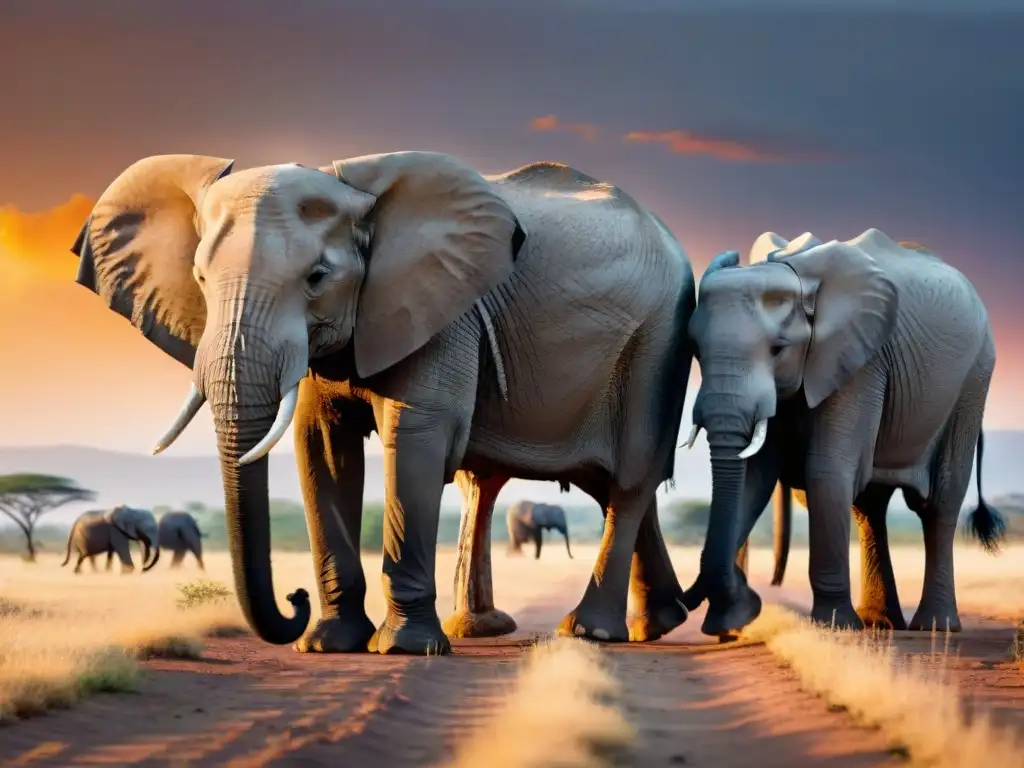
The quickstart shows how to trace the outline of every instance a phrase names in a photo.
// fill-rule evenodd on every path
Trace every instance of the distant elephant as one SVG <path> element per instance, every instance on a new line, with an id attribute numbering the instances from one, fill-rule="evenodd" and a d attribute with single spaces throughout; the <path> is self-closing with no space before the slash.
<path id="1" fill-rule="evenodd" d="M 522 544 L 531 539 L 535 542 L 535 560 L 540 558 L 544 530 L 558 530 L 565 539 L 568 556 L 572 558 L 564 509 L 560 506 L 526 501 L 520 501 L 509 506 L 506 513 L 509 542 L 509 553 L 520 554 Z"/>
<path id="2" fill-rule="evenodd" d="M 779 479 L 800 494 L 809 510 L 810 575 L 814 621 L 857 629 L 866 624 L 905 629 L 887 542 L 885 519 L 888 502 L 897 487 L 923 522 L 925 546 L 924 588 L 910 629 L 960 629 L 953 579 L 953 543 L 977 445 L 979 505 L 968 521 L 985 546 L 994 548 L 1005 527 L 1002 518 L 981 499 L 982 416 L 995 361 L 993 337 L 985 306 L 965 276 L 918 245 L 898 245 L 875 228 L 848 242 L 820 242 L 808 233 L 790 244 L 773 233 L 764 233 L 753 246 L 750 266 L 740 267 L 737 252 L 719 254 L 705 272 L 689 328 L 701 369 L 702 384 L 693 408 L 693 427 L 706 430 L 711 451 L 713 494 L 708 531 L 694 592 L 710 601 L 702 631 L 712 635 L 738 630 L 758 616 L 762 602 L 733 563 L 740 543 L 746 539 Z M 849 553 L 851 506 L 858 521 L 862 546 L 862 594 L 859 610 L 853 609 L 850 592 Z"/>
<path id="3" fill-rule="evenodd" d="M 134 572 L 134 564 L 131 557 L 130 541 L 139 541 L 143 548 L 143 572 L 149 571 L 158 561 L 160 553 L 158 526 L 155 517 L 147 510 L 120 505 L 109 510 L 96 510 L 83 513 L 76 520 L 69 533 L 65 560 L 61 564 L 62 568 L 69 563 L 73 547 L 78 556 L 74 571 L 80 574 L 82 562 L 87 558 L 95 571 L 95 555 L 107 553 L 107 569 L 109 570 L 115 552 L 122 563 L 121 574 Z"/>
<path id="4" fill-rule="evenodd" d="M 261 639 L 305 651 L 447 653 L 451 647 L 436 613 L 435 552 L 441 491 L 460 469 L 493 478 L 569 479 L 609 509 L 609 525 L 592 578 L 580 603 L 563 621 L 559 631 L 600 640 L 627 640 L 626 607 L 634 548 L 652 596 L 683 621 L 682 593 L 657 526 L 656 489 L 672 476 L 679 423 L 692 356 L 685 328 L 696 299 L 692 271 L 681 245 L 656 216 L 623 191 L 562 165 L 541 162 L 488 178 L 449 155 L 415 150 L 340 160 L 320 169 L 285 164 L 232 172 L 233 160 L 192 155 L 155 155 L 132 164 L 102 193 L 72 250 L 81 258 L 78 279 L 157 346 L 194 371 L 191 393 L 156 451 L 171 445 L 208 400 L 217 434 L 236 594 L 249 624 Z M 295 615 L 281 614 L 273 593 L 266 457 L 293 420 L 298 464 L 322 611 L 318 625 L 303 637 L 312 612 L 304 589 L 289 595 Z M 358 547 L 363 495 L 364 438 L 375 430 L 384 446 L 385 494 L 383 584 L 389 610 L 376 630 L 364 611 L 365 582 Z"/>
<path id="5" fill-rule="evenodd" d="M 173 551 L 171 569 L 179 569 L 186 553 L 191 552 L 195 557 L 200 570 L 205 570 L 202 555 L 202 541 L 203 535 L 194 517 L 186 512 L 165 512 L 159 519 L 159 540 L 161 549 L 167 549 Z"/>

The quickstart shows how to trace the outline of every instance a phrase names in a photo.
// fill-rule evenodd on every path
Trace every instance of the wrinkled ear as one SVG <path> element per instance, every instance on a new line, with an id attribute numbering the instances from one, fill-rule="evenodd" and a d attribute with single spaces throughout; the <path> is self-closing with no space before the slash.
<path id="1" fill-rule="evenodd" d="M 71 250 L 81 258 L 77 282 L 101 296 L 111 309 L 127 319 L 155 345 L 190 368 L 205 324 L 206 310 L 203 296 L 193 277 L 194 256 L 200 237 L 198 230 L 199 213 L 206 190 L 215 181 L 230 172 L 233 160 L 195 155 L 164 155 L 145 158 L 128 167 L 100 196 Z"/>
<path id="2" fill-rule="evenodd" d="M 367 218 L 371 235 L 367 273 L 361 293 L 354 331 L 355 367 L 362 378 L 382 371 L 415 351 L 471 307 L 474 301 L 508 278 L 525 235 L 512 211 L 481 175 L 448 154 L 411 151 L 361 157 L 334 162 L 334 173 L 345 183 L 378 199 Z"/>
<path id="3" fill-rule="evenodd" d="M 808 404 L 812 409 L 851 379 L 857 371 L 868 362 L 889 339 L 895 327 L 898 304 L 897 289 L 875 260 L 861 250 L 845 243 L 833 241 L 796 255 L 778 259 L 793 268 L 800 278 L 805 309 L 812 317 L 812 335 L 804 370 L 804 392 Z"/>

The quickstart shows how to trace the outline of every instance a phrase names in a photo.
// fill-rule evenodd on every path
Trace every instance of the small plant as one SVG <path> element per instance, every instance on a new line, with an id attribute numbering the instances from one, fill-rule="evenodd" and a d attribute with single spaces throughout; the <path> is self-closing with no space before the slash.
<path id="1" fill-rule="evenodd" d="M 1012 642 L 1010 651 L 1012 659 L 1019 664 L 1024 662 L 1024 620 L 1021 620 L 1017 625 Z"/>
<path id="2" fill-rule="evenodd" d="M 219 603 L 229 599 L 234 595 L 226 586 L 219 582 L 203 579 L 192 582 L 176 585 L 181 595 L 176 602 L 181 610 L 193 609 L 200 606 Z"/>

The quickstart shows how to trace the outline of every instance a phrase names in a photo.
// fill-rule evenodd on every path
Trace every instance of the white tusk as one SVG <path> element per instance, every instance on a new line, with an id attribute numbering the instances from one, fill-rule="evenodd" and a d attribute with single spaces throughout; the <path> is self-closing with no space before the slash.
<path id="1" fill-rule="evenodd" d="M 192 382 L 189 395 L 174 422 L 165 434 L 157 443 L 152 452 L 154 456 L 168 448 L 180 436 L 197 414 L 206 401 L 205 397 Z"/>
<path id="2" fill-rule="evenodd" d="M 296 408 L 298 395 L 298 384 L 285 394 L 280 404 L 276 418 L 267 435 L 253 448 L 239 459 L 239 464 L 243 465 L 251 463 L 267 455 L 286 432 L 294 416 Z"/>
<path id="3" fill-rule="evenodd" d="M 767 435 L 768 422 L 767 419 L 761 419 L 756 423 L 750 443 L 736 458 L 747 459 L 757 454 L 764 445 Z"/>
<path id="4" fill-rule="evenodd" d="M 688 439 L 682 445 L 691 450 L 701 430 L 701 426 L 694 424 L 691 429 Z"/>

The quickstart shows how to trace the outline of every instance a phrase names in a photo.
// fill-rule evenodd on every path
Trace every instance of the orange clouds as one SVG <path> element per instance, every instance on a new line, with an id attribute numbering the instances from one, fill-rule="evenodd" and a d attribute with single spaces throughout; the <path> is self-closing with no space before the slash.
<path id="1" fill-rule="evenodd" d="M 749 162 L 762 163 L 785 162 L 794 159 L 786 155 L 773 153 L 761 150 L 751 145 L 740 142 L 703 136 L 680 130 L 673 130 L 664 132 L 632 131 L 623 136 L 623 141 L 634 143 L 654 143 L 664 145 L 671 154 L 704 155 L 731 162 Z"/>
<path id="2" fill-rule="evenodd" d="M 33 280 L 66 278 L 73 279 L 77 269 L 77 258 L 69 251 L 93 206 L 93 201 L 84 195 L 75 194 L 66 202 L 47 211 L 26 213 L 12 205 L 0 206 L 0 266 L 5 277 L 5 294 L 17 293 Z"/>
<path id="3" fill-rule="evenodd" d="M 829 158 L 825 154 L 811 150 L 779 151 L 759 146 L 754 143 L 703 135 L 681 130 L 662 131 L 630 131 L 622 136 L 621 140 L 628 143 L 655 144 L 663 145 L 671 154 L 706 156 L 729 162 L 768 163 L 807 162 L 821 161 Z M 530 130 L 537 132 L 558 132 L 578 135 L 589 141 L 597 139 L 602 130 L 597 126 L 589 123 L 564 123 L 554 113 L 533 119 L 530 124 Z"/>
<path id="4" fill-rule="evenodd" d="M 600 130 L 597 126 L 586 123 L 563 123 L 554 113 L 533 119 L 530 124 L 530 130 L 537 132 L 559 132 L 577 135 L 588 141 L 594 140 L 600 135 Z"/>

